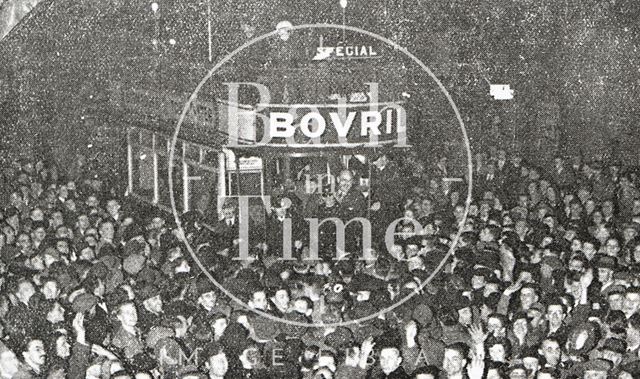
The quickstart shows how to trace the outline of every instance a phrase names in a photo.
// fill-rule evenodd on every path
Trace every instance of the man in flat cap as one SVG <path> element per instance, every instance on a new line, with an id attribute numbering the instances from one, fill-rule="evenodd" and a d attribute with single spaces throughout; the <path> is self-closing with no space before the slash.
<path id="1" fill-rule="evenodd" d="M 583 370 L 583 379 L 607 379 L 609 371 L 612 366 L 610 362 L 606 360 L 602 359 L 595 359 L 587 362 L 582 366 Z"/>

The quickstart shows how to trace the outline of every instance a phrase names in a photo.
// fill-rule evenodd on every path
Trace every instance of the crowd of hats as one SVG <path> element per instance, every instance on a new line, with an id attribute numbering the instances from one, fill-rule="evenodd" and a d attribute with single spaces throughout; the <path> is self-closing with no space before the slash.
<path id="1" fill-rule="evenodd" d="M 183 233 L 177 231 L 168 214 L 147 209 L 93 179 L 52 177 L 50 169 L 23 161 L 3 168 L 0 183 L 2 199 L 0 249 L 0 352 L 15 352 L 21 372 L 34 371 L 29 343 L 42 340 L 46 357 L 39 370 L 46 378 L 60 372 L 81 377 L 135 377 L 197 378 L 206 376 L 214 363 L 209 358 L 223 354 L 228 364 L 226 377 L 310 378 L 326 370 L 335 378 L 383 377 L 378 357 L 382 349 L 395 347 L 403 359 L 395 377 L 411 377 L 421 372 L 443 372 L 444 351 L 464 343 L 479 355 L 476 325 L 484 332 L 484 377 L 507 377 L 521 370 L 534 379 L 539 372 L 554 378 L 582 377 L 586 372 L 600 372 L 613 377 L 640 377 L 640 192 L 635 171 L 616 165 L 562 162 L 566 167 L 537 167 L 496 157 L 485 164 L 496 166 L 491 182 L 482 180 L 484 171 L 480 171 L 467 219 L 462 218 L 464 187 L 443 186 L 436 173 L 424 172 L 418 178 L 398 155 L 393 162 L 410 178 L 393 213 L 413 218 L 424 227 L 419 235 L 399 225 L 393 253 L 374 243 L 374 258 L 363 261 L 355 251 L 340 260 L 304 260 L 306 246 L 294 248 L 294 261 L 278 260 L 264 240 L 249 249 L 252 260 L 237 260 L 239 245 L 219 235 L 212 217 L 194 210 L 182 216 Z M 366 367 L 350 367 L 349 355 L 370 342 L 376 345 Z M 440 273 L 431 275 L 448 253 L 458 231 L 461 238 Z M 556 362 L 544 349 L 557 342 L 561 355 Z M 285 204 L 289 214 L 305 202 L 302 198 Z M 243 303 L 228 298 L 209 276 Z M 502 345 L 503 357 L 493 351 L 495 345 Z M 194 260 L 185 244 L 187 240 L 198 260 Z M 59 348 L 64 338 L 73 348 Z M 125 315 L 132 304 L 137 316 Z M 387 313 L 369 317 L 388 307 Z M 414 295 L 401 305 L 398 300 Z"/>

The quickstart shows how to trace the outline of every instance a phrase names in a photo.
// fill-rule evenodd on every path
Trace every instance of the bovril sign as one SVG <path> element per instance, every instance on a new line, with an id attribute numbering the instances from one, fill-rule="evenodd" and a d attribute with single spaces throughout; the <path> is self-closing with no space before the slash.
<path id="1" fill-rule="evenodd" d="M 354 145 L 369 146 L 379 144 L 390 144 L 404 146 L 406 142 L 406 112 L 402 101 L 379 103 L 319 104 L 311 105 L 300 104 L 263 106 L 256 119 L 258 138 L 264 143 L 272 144 L 297 145 L 316 145 L 320 146 L 337 145 L 345 146 Z"/>

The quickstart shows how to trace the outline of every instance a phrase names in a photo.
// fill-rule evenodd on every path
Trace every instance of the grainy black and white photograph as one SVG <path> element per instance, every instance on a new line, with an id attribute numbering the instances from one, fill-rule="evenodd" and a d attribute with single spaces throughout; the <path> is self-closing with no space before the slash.
<path id="1" fill-rule="evenodd" d="M 640 379 L 640 1 L 629 0 L 0 0 L 0 379 Z"/>

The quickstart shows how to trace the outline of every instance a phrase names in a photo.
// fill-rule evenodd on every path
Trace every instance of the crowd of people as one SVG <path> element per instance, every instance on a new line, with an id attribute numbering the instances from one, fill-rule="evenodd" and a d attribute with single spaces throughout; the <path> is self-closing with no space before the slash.
<path id="1" fill-rule="evenodd" d="M 547 167 L 536 166 L 497 150 L 489 156 L 478 154 L 474 164 L 472 201 L 466 205 L 467 186 L 447 179 L 447 161 L 443 159 L 430 169 L 416 158 L 377 156 L 369 173 L 368 199 L 357 184 L 358 169 L 344 170 L 338 177 L 337 188 L 325 194 L 296 191 L 296 183 L 289 183 L 267 212 L 266 233 L 250 233 L 248 259 L 237 259 L 241 245 L 237 204 L 226 201 L 216 221 L 195 210 L 182 216 L 182 230 L 162 210 L 146 211 L 92 176 L 65 176 L 44 162 L 17 161 L 2 168 L 0 186 L 3 197 L 0 218 L 0 378 L 337 378 L 472 378 L 564 379 L 575 378 L 640 378 L 640 180 L 632 168 L 610 163 L 558 157 Z M 297 229 L 305 217 L 333 217 L 344 220 L 367 215 L 374 234 L 370 248 L 352 229 L 341 252 L 333 228 L 319 237 L 317 257 L 313 253 L 313 240 Z M 391 242 L 379 236 L 392 220 L 398 220 Z M 281 231 L 286 219 L 295 220 L 290 237 Z M 399 306 L 398 300 L 414 295 Z M 227 291 L 245 304 L 229 298 Z M 211 275 L 226 291 L 214 284 Z"/>

